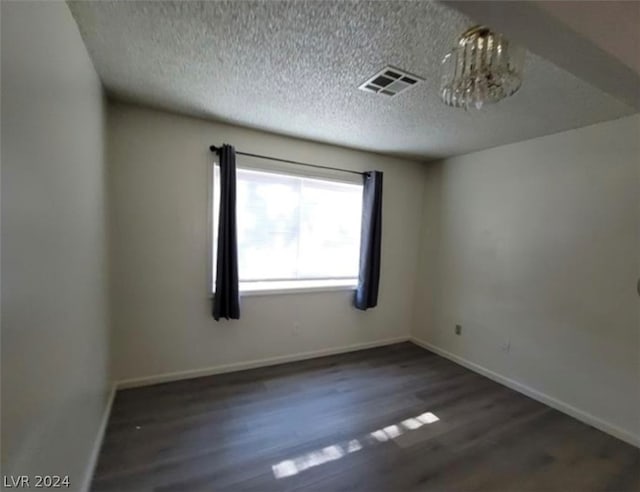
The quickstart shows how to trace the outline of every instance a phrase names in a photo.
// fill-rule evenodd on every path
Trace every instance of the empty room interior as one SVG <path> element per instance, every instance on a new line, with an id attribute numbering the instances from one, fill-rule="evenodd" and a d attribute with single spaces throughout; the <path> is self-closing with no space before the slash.
<path id="1" fill-rule="evenodd" d="M 66 489 L 76 491 L 323 491 L 640 492 L 640 1 L 430 1 L 426 0 L 36 1 L 1 0 L 1 476 L 3 490 Z"/>

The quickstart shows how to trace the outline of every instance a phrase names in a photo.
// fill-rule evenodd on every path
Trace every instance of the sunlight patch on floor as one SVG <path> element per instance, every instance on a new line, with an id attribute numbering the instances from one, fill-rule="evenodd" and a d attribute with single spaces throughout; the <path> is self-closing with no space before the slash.
<path id="1" fill-rule="evenodd" d="M 371 432 L 360 438 L 334 444 L 272 465 L 273 475 L 278 479 L 289 477 L 311 468 L 339 459 L 352 453 L 360 451 L 365 445 L 369 446 L 395 439 L 407 432 L 415 430 L 425 425 L 439 421 L 438 417 L 429 411 L 419 415 Z"/>

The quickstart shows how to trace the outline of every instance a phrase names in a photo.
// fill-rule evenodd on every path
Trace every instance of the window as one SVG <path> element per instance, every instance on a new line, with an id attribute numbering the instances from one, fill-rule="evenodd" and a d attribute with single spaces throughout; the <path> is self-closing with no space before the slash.
<path id="1" fill-rule="evenodd" d="M 245 292 L 273 290 L 294 290 L 308 288 L 351 288 L 356 285 L 358 275 L 362 202 L 362 184 L 310 177 L 282 172 L 238 168 L 236 172 L 237 194 L 237 224 L 240 291 Z M 219 168 L 214 167 L 213 276 L 215 273 L 218 222 Z"/>

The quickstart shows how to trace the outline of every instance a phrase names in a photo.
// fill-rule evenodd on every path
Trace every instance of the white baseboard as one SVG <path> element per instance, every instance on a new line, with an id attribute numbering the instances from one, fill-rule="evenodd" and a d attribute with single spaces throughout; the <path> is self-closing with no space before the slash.
<path id="1" fill-rule="evenodd" d="M 138 378 L 122 380 L 116 383 L 118 389 L 131 388 L 212 375 L 275 365 L 279 364 L 344 353 L 409 341 L 411 337 L 407 336 L 397 337 L 375 341 L 312 351 L 302 352 L 290 355 L 279 356 L 209 367 L 198 369 L 168 373 Z"/>
<path id="2" fill-rule="evenodd" d="M 89 492 L 97 464 L 100 451 L 104 438 L 109 418 L 115 397 L 116 391 L 116 384 L 112 384 L 103 413 L 95 440 L 90 454 L 84 479 L 81 487 L 79 490 L 83 492 Z"/>
<path id="3" fill-rule="evenodd" d="M 613 424 L 594 416 L 571 405 L 493 371 L 425 341 L 411 336 L 411 342 L 448 359 L 471 370 L 549 406 L 600 430 L 639 448 L 640 446 L 640 437 L 633 434 Z"/>

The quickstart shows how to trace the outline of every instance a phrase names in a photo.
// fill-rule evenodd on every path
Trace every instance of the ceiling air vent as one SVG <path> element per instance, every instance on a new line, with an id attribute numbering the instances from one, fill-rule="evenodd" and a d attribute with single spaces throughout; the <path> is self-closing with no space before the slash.
<path id="1" fill-rule="evenodd" d="M 359 89 L 365 91 L 392 97 L 412 87 L 424 79 L 393 67 L 387 66 L 361 85 Z"/>

